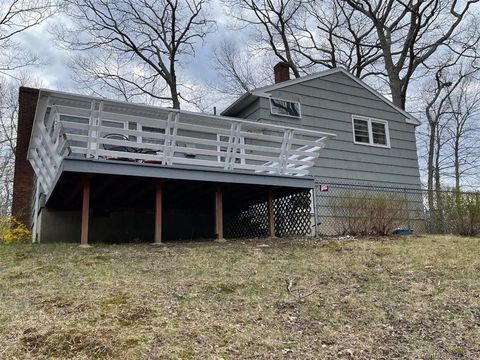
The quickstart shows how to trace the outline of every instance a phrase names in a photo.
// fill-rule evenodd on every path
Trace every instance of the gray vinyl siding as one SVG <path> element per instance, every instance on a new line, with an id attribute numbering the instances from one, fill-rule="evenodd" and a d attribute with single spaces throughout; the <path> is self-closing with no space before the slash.
<path id="1" fill-rule="evenodd" d="M 260 118 L 261 118 L 261 114 L 260 100 L 262 99 L 257 99 L 249 106 L 243 109 L 237 114 L 236 113 L 235 117 L 246 119 L 256 120 Z"/>
<path id="2" fill-rule="evenodd" d="M 420 188 L 420 182 L 415 134 L 415 126 L 406 122 L 405 116 L 342 73 L 337 73 L 307 81 L 271 91 L 272 97 L 301 102 L 301 119 L 272 115 L 270 111 L 269 99 L 263 97 L 236 116 L 248 114 L 250 118 L 269 123 L 288 125 L 333 133 L 338 137 L 328 141 L 321 153 L 310 173 L 321 181 L 336 183 L 351 183 L 393 187 Z M 391 148 L 383 148 L 353 143 L 352 115 L 359 115 L 388 121 Z"/>

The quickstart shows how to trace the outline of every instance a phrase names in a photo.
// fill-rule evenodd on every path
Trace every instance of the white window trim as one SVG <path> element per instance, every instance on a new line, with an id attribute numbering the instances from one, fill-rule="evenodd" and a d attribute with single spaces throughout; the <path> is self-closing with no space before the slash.
<path id="1" fill-rule="evenodd" d="M 301 105 L 299 101 L 294 101 L 286 99 L 279 98 L 273 97 L 269 97 L 270 110 L 272 115 L 277 116 L 288 117 L 298 119 L 302 118 Z M 273 112 L 272 100 L 276 100 L 283 101 L 287 102 L 294 103 L 298 104 L 298 108 L 299 116 L 296 116 L 284 114 L 278 114 Z"/>
<path id="2" fill-rule="evenodd" d="M 353 140 L 354 144 L 376 147 L 385 148 L 391 148 L 388 121 L 375 118 L 368 117 L 357 115 L 352 115 L 352 128 Z M 355 128 L 354 121 L 357 120 L 361 120 L 366 121 L 368 125 L 369 143 L 359 142 L 355 140 Z M 378 144 L 373 143 L 372 122 L 377 123 L 381 123 L 385 125 L 386 145 Z"/>
<path id="3" fill-rule="evenodd" d="M 230 138 L 229 137 L 229 135 L 221 134 L 217 134 L 217 141 L 222 141 L 221 138 L 222 137 Z M 245 145 L 245 139 L 244 137 L 240 137 L 240 143 L 241 145 Z M 219 162 L 223 162 L 221 158 L 226 156 L 218 155 L 217 157 L 217 161 Z M 243 157 L 241 158 L 240 159 L 240 164 L 243 165 L 245 164 L 245 158 Z M 240 153 L 241 155 L 245 155 L 245 150 L 244 148 L 240 148 Z M 217 151 L 220 152 L 221 152 L 221 147 L 219 144 L 217 147 Z"/>

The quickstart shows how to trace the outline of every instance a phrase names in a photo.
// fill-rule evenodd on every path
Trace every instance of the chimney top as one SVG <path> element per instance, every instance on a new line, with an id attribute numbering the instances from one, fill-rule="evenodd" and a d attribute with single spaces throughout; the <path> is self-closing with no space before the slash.
<path id="1" fill-rule="evenodd" d="M 286 81 L 290 79 L 290 68 L 288 63 L 284 62 L 278 62 L 274 67 L 274 73 L 275 83 L 278 83 Z"/>

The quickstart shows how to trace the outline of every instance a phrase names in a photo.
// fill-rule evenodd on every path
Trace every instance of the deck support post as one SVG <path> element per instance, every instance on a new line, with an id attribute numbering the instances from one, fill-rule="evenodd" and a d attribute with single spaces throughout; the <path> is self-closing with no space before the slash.
<path id="1" fill-rule="evenodd" d="M 91 179 L 89 174 L 83 176 L 83 189 L 82 204 L 81 227 L 81 237 L 80 246 L 85 248 L 89 247 L 88 241 L 89 229 L 89 223 L 90 201 Z"/>
<path id="2" fill-rule="evenodd" d="M 275 238 L 275 218 L 273 200 L 273 193 L 272 189 L 269 189 L 268 191 L 267 206 L 268 218 L 269 234 L 271 238 Z"/>
<path id="3" fill-rule="evenodd" d="M 220 242 L 224 242 L 226 241 L 224 237 L 223 228 L 223 190 L 221 186 L 219 185 L 216 190 L 215 195 L 215 227 L 216 241 Z"/>
<path id="4" fill-rule="evenodd" d="M 156 183 L 155 192 L 155 226 L 154 245 L 162 245 L 162 203 L 163 187 L 163 183 L 160 181 Z"/>

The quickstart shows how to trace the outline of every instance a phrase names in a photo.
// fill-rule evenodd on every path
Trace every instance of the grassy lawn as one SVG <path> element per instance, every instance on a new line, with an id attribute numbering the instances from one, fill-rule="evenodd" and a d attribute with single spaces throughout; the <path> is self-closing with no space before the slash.
<path id="1" fill-rule="evenodd" d="M 211 243 L 178 243 L 160 247 L 145 245 L 96 246 L 90 250 L 64 244 L 0 246 L 0 359 L 27 358 L 178 358 L 219 359 L 256 358 L 433 359 L 480 359 L 480 239 L 445 237 L 414 237 L 402 239 L 341 241 L 269 240 L 234 241 L 223 244 Z"/>

